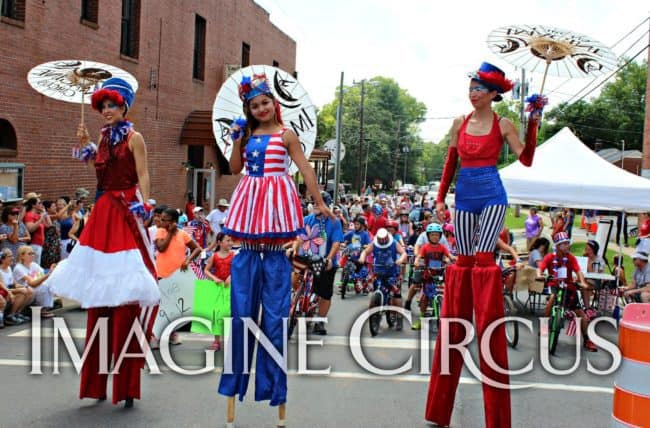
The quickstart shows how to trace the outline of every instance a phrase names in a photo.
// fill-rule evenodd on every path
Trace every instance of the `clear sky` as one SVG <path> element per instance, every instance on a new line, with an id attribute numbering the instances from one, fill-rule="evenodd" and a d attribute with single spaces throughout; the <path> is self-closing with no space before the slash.
<path id="1" fill-rule="evenodd" d="M 486 45 L 487 34 L 498 27 L 515 24 L 539 24 L 558 27 L 585 34 L 610 47 L 650 15 L 650 3 L 646 0 L 621 0 L 617 1 L 589 0 L 482 1 L 466 0 L 254 0 L 271 13 L 271 20 L 297 41 L 297 67 L 299 79 L 318 107 L 334 99 L 341 71 L 345 71 L 345 83 L 380 75 L 393 78 L 412 95 L 426 104 L 429 118 L 457 116 L 472 110 L 467 98 L 467 73 L 476 69 L 482 61 L 488 61 L 502 68 L 512 80 L 518 75 L 514 68 L 491 52 Z M 593 79 L 575 79 L 549 78 L 546 91 L 552 104 L 567 100 Z M 627 55 L 632 56 L 649 43 L 647 33 L 649 26 L 648 22 L 613 48 L 617 57 L 629 49 Z M 438 142 L 452 125 L 449 119 L 428 119 L 421 127 L 421 136 L 426 140 Z M 541 83 L 541 74 L 534 74 L 532 86 L 535 91 Z M 646 52 L 638 58 L 648 58 Z"/>

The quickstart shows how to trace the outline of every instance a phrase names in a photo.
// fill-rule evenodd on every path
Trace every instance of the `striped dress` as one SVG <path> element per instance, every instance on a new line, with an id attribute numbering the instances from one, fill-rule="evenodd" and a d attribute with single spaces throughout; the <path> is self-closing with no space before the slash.
<path id="1" fill-rule="evenodd" d="M 275 244 L 290 241 L 303 231 L 303 219 L 301 206 L 294 182 L 288 173 L 290 158 L 283 140 L 284 129 L 280 132 L 268 135 L 252 135 L 242 152 L 242 157 L 246 173 L 234 191 L 230 204 L 229 212 L 222 232 L 237 239 L 257 243 L 271 243 Z"/>

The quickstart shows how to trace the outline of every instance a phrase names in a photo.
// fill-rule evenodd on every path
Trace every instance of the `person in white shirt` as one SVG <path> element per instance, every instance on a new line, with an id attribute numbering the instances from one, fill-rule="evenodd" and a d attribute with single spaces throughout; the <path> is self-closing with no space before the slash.
<path id="1" fill-rule="evenodd" d="M 224 221 L 228 213 L 228 209 L 229 205 L 227 200 L 222 198 L 218 200 L 217 208 L 211 211 L 206 218 L 215 237 L 217 235 L 221 232 L 221 225 Z"/>
<path id="2" fill-rule="evenodd" d="M 44 317 L 49 318 L 54 315 L 46 309 L 51 309 L 54 305 L 54 293 L 50 285 L 45 281 L 49 278 L 51 271 L 56 267 L 56 263 L 52 265 L 47 275 L 40 266 L 34 262 L 35 255 L 33 249 L 27 245 L 19 248 L 17 256 L 18 260 L 13 271 L 14 278 L 16 283 L 25 286 L 29 286 L 33 291 L 36 305 L 45 307 L 40 314 Z"/>
<path id="3" fill-rule="evenodd" d="M 151 244 L 152 252 L 154 255 L 157 253 L 157 249 L 155 245 L 155 237 L 157 230 L 160 226 L 160 219 L 162 212 L 167 208 L 166 204 L 161 206 L 158 206 L 153 209 L 152 213 L 151 224 L 148 228 L 148 232 L 149 238 Z"/>

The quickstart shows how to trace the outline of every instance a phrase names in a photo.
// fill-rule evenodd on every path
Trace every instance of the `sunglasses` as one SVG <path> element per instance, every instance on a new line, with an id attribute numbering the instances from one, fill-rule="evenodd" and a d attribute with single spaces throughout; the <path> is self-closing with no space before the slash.
<path id="1" fill-rule="evenodd" d="M 106 103 L 101 105 L 100 110 L 101 111 L 102 111 L 108 108 L 109 109 L 115 109 L 119 107 L 114 103 L 112 102 L 108 102 Z"/>
<path id="2" fill-rule="evenodd" d="M 485 93 L 489 92 L 489 89 L 486 87 L 482 85 L 480 85 L 470 86 L 469 91 L 470 93 L 474 92 L 478 92 Z"/>
<path id="3" fill-rule="evenodd" d="M 18 212 L 10 212 L 9 215 L 17 215 L 20 213 Z"/>
<path id="4" fill-rule="evenodd" d="M 30 252 L 26 253 L 26 255 L 35 255 L 35 253 L 33 252 Z"/>

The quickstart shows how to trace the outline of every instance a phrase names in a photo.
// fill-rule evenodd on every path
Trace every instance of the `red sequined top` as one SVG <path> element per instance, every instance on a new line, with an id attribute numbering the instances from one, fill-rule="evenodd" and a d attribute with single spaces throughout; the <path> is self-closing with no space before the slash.
<path id="1" fill-rule="evenodd" d="M 499 117 L 495 112 L 491 129 L 489 134 L 480 136 L 471 135 L 466 132 L 467 124 L 473 113 L 466 117 L 459 131 L 459 136 L 457 146 L 458 154 L 461 161 L 461 167 L 477 167 L 496 166 L 504 140 L 499 127 Z"/>
<path id="2" fill-rule="evenodd" d="M 136 169 L 135 160 L 132 152 L 129 148 L 128 143 L 134 133 L 132 130 L 121 142 L 115 145 L 111 145 L 108 137 L 104 136 L 98 148 L 95 161 L 95 167 L 99 190 L 124 190 L 134 187 L 138 182 L 138 177 Z"/>

